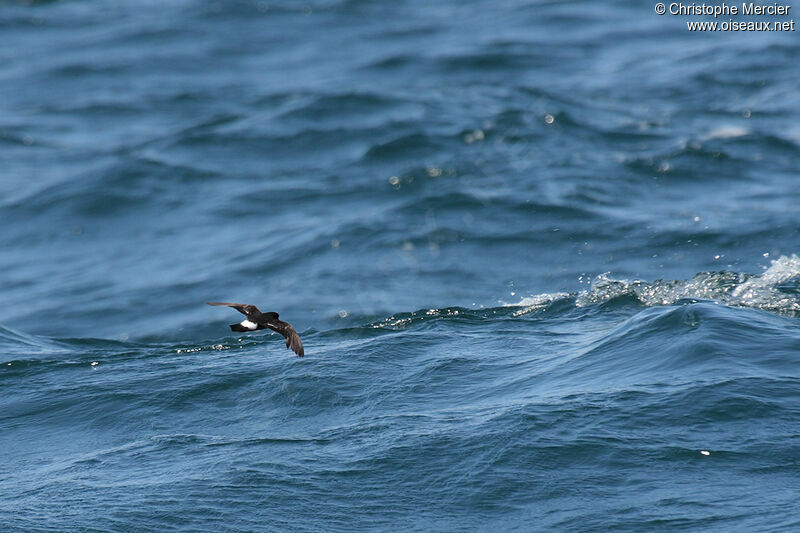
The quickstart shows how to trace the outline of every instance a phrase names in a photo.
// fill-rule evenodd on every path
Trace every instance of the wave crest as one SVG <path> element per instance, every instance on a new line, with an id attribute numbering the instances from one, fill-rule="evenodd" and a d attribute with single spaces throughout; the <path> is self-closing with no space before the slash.
<path id="1" fill-rule="evenodd" d="M 517 315 L 544 308 L 558 299 L 574 298 L 575 307 L 583 307 L 625 297 L 633 297 L 644 306 L 655 306 L 672 305 L 681 300 L 712 300 L 729 306 L 755 308 L 792 316 L 800 316 L 800 257 L 794 254 L 773 260 L 770 267 L 761 275 L 723 271 L 699 273 L 689 280 L 656 280 L 652 282 L 637 280 L 618 280 L 606 274 L 595 277 L 589 289 L 570 294 L 558 293 L 529 296 L 516 303 L 505 305 L 523 308 Z"/>

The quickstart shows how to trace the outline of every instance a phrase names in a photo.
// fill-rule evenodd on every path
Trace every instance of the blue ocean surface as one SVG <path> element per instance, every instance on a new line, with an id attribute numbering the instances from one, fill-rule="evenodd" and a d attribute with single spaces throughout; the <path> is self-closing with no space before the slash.
<path id="1" fill-rule="evenodd" d="M 737 531 L 800 531 L 800 42 L 796 32 L 688 32 L 686 22 L 713 18 L 661 15 L 642 2 L 277 0 L 94 2 L 78 1 L 0 2 L 0 531 Z M 302 336 L 306 357 L 297 358 L 271 330 L 235 334 L 227 326 L 244 318 L 231 308 L 205 306 L 206 301 L 244 302 L 280 313 Z"/>

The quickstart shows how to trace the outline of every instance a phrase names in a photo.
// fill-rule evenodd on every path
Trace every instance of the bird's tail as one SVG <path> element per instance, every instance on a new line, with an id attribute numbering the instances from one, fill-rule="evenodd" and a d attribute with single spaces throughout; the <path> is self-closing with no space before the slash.
<path id="1" fill-rule="evenodd" d="M 232 331 L 240 332 L 244 332 L 251 331 L 240 324 L 241 323 L 237 323 L 229 326 L 230 327 Z"/>

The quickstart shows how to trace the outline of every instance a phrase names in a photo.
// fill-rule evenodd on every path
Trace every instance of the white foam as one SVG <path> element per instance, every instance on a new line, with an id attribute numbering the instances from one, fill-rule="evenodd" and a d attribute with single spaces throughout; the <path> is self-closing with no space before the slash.
<path id="1" fill-rule="evenodd" d="M 794 254 L 790 257 L 782 256 L 771 262 L 771 266 L 760 276 L 751 278 L 737 287 L 732 292 L 732 296 L 737 299 L 736 303 L 743 306 L 788 311 L 800 311 L 800 304 L 795 297 L 778 291 L 777 286 L 793 278 L 800 276 L 800 257 Z"/>
<path id="2" fill-rule="evenodd" d="M 710 131 L 707 136 L 708 139 L 727 139 L 745 136 L 750 132 L 746 128 L 739 126 L 731 125 L 727 125 L 716 128 Z"/>
<path id="3" fill-rule="evenodd" d="M 525 297 L 524 297 L 517 303 L 504 303 L 503 306 L 506 307 L 546 306 L 556 300 L 566 298 L 570 296 L 568 293 L 562 292 L 555 293 L 547 293 Z"/>
<path id="4" fill-rule="evenodd" d="M 503 307 L 521 307 L 522 309 L 518 310 L 513 313 L 513 316 L 519 316 L 538 310 L 543 309 L 553 302 L 571 296 L 567 293 L 561 292 L 555 293 L 548 293 L 530 296 L 522 298 L 518 303 L 503 303 Z"/>
<path id="5" fill-rule="evenodd" d="M 658 280 L 651 282 L 614 279 L 607 274 L 599 275 L 592 280 L 590 288 L 572 294 L 554 293 L 529 296 L 516 303 L 503 303 L 506 307 L 520 307 L 512 316 L 518 316 L 547 307 L 550 303 L 563 298 L 574 297 L 576 308 L 600 303 L 625 295 L 635 296 L 645 306 L 671 305 L 682 299 L 699 299 L 716 301 L 727 305 L 756 308 L 773 311 L 796 313 L 800 312 L 800 299 L 795 294 L 782 291 L 778 286 L 795 278 L 800 278 L 800 256 L 793 254 L 773 260 L 770 267 L 760 275 L 751 275 L 727 271 L 699 273 L 689 280 Z"/>

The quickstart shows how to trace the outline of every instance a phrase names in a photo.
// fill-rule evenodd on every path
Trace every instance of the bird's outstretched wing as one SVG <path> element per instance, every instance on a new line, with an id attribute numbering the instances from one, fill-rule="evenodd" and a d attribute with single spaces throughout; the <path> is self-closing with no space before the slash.
<path id="1" fill-rule="evenodd" d="M 293 327 L 289 323 L 278 320 L 270 320 L 264 324 L 268 327 L 268 328 L 281 334 L 286 340 L 286 347 L 292 350 L 300 357 L 304 357 L 304 350 L 303 345 L 299 336 Z"/>
<path id="2" fill-rule="evenodd" d="M 211 306 L 226 306 L 231 307 L 237 310 L 246 316 L 250 316 L 257 313 L 260 313 L 259 309 L 254 305 L 234 303 L 218 302 L 205 302 Z"/>

